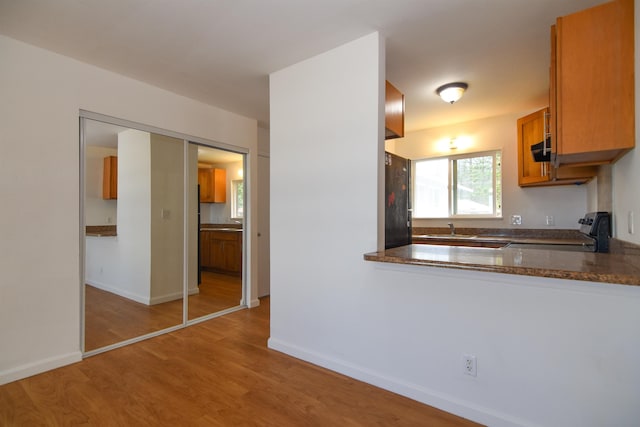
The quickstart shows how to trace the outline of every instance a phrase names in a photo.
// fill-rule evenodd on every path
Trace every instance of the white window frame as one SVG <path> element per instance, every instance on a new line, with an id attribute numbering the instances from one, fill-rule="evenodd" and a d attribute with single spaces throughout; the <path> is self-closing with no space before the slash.
<path id="1" fill-rule="evenodd" d="M 448 216 L 440 217 L 435 217 L 417 216 L 414 209 L 414 219 L 502 219 L 502 194 L 503 190 L 502 181 L 502 150 L 486 151 L 427 158 L 420 159 L 412 161 L 412 202 L 414 207 L 418 205 L 416 200 L 417 196 L 417 189 L 415 173 L 417 163 L 424 161 L 443 159 L 448 159 Z M 493 157 L 493 163 L 494 167 L 492 176 L 493 180 L 493 214 L 461 214 L 456 212 L 457 191 L 456 160 L 478 157 L 485 157 L 489 155 Z"/>

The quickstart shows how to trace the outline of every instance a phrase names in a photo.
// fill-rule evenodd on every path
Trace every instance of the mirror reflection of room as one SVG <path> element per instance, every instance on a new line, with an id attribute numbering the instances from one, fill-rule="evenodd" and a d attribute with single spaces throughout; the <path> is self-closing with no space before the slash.
<path id="1" fill-rule="evenodd" d="M 191 144 L 189 151 L 190 158 L 189 163 L 192 170 L 197 168 L 197 174 L 190 172 L 190 188 L 195 188 L 195 197 L 197 208 L 198 254 L 197 252 L 198 294 L 190 292 L 188 304 L 188 319 L 195 319 L 208 314 L 234 307 L 242 304 L 243 296 L 242 276 L 243 264 L 244 182 L 244 155 L 219 149 Z"/>
<path id="2" fill-rule="evenodd" d="M 86 231 L 85 244 L 85 351 L 93 350 L 181 324 L 183 320 L 184 186 L 183 140 L 85 119 L 84 127 L 85 145 L 85 201 L 84 206 Z"/>
<path id="3" fill-rule="evenodd" d="M 193 320 L 206 318 L 244 305 L 243 280 L 244 163 L 246 155 L 187 142 L 182 139 L 94 120 L 83 118 L 85 251 L 84 274 L 84 352 L 102 351 L 126 341 L 167 331 Z M 187 316 L 183 316 L 184 294 L 188 295 Z"/>

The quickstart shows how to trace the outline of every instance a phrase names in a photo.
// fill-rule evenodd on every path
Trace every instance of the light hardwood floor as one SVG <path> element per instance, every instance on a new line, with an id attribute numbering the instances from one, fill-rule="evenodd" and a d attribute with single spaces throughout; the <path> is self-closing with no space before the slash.
<path id="1" fill-rule="evenodd" d="M 182 314 L 183 304 L 181 299 L 150 306 L 86 285 L 85 290 L 85 351 L 93 350 L 146 334 L 181 324 L 183 319 Z M 220 274 L 203 270 L 198 294 L 189 296 L 188 307 L 190 320 L 233 307 L 238 306 L 242 297 L 242 281 L 240 277 Z"/>
<path id="2" fill-rule="evenodd" d="M 183 329 L 88 358 L 78 363 L 5 385 L 0 387 L 0 426 L 43 426 L 82 425 L 116 426 L 421 426 L 471 426 L 476 424 L 430 407 L 268 349 L 266 343 L 269 333 L 269 298 L 264 298 L 259 307 L 236 312 Z"/>

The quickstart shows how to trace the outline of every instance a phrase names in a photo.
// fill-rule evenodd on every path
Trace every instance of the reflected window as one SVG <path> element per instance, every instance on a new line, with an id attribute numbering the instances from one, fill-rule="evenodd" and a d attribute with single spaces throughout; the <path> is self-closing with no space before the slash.
<path id="1" fill-rule="evenodd" d="M 244 186 L 243 180 L 232 180 L 232 218 L 237 219 L 242 219 L 243 215 L 244 195 Z"/>

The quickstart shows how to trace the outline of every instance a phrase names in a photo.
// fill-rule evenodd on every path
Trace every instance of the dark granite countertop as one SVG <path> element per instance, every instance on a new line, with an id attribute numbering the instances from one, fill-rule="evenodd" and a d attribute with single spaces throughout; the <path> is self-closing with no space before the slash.
<path id="1" fill-rule="evenodd" d="M 533 276 L 607 283 L 640 286 L 640 255 L 631 251 L 621 251 L 616 253 L 570 252 L 569 251 L 513 248 L 506 247 L 496 248 L 418 244 L 404 246 L 364 255 L 364 260 L 389 263 L 417 265 Z"/>
<path id="2" fill-rule="evenodd" d="M 234 232 L 243 232 L 242 224 L 233 223 L 231 224 L 200 224 L 200 231 L 213 231 Z"/>
<path id="3" fill-rule="evenodd" d="M 85 226 L 85 235 L 95 237 L 113 237 L 117 236 L 117 225 L 102 225 L 100 226 Z"/>

